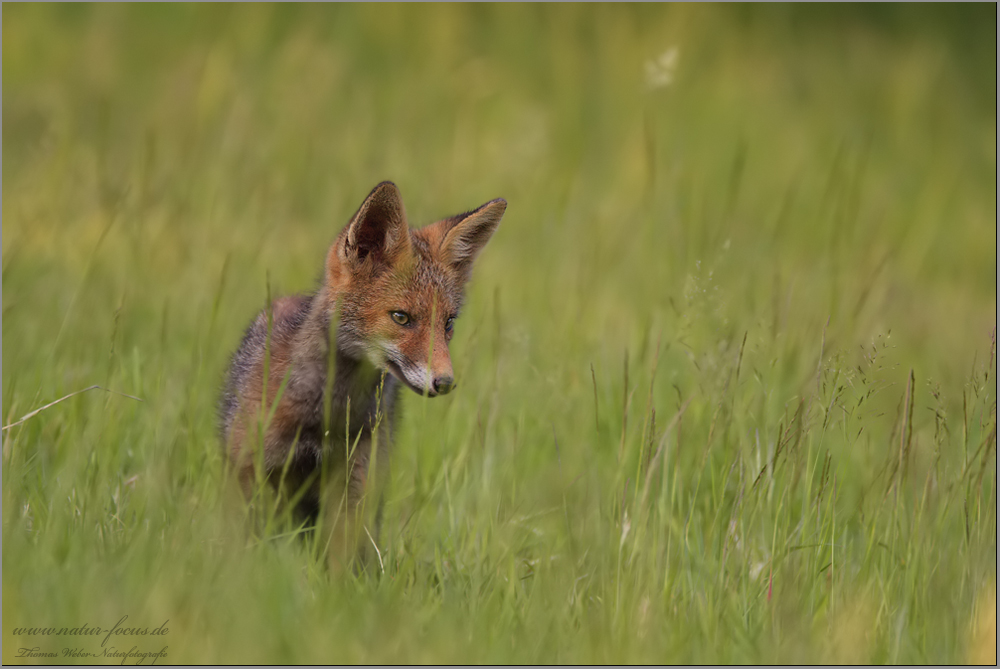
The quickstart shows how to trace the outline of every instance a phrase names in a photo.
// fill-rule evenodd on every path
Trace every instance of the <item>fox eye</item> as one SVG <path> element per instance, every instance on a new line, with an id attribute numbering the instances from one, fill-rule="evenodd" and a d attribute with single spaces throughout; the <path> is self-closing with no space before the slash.
<path id="1" fill-rule="evenodd" d="M 391 317 L 397 324 L 403 326 L 407 325 L 410 321 L 410 316 L 404 312 L 400 311 L 393 311 L 389 313 Z"/>
<path id="2" fill-rule="evenodd" d="M 450 317 L 446 320 L 445 327 L 445 331 L 450 333 L 453 329 L 455 320 L 455 317 Z"/>

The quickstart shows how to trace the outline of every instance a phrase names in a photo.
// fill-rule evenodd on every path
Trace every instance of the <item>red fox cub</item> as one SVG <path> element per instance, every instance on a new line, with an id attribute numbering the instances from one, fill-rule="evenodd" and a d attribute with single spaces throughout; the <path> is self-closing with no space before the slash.
<path id="1" fill-rule="evenodd" d="M 409 228 L 398 188 L 385 181 L 373 189 L 328 251 L 321 285 L 314 294 L 282 297 L 254 319 L 232 359 L 221 404 L 221 423 L 227 454 L 248 500 L 265 480 L 294 505 L 299 519 L 314 523 L 321 517 L 332 560 L 351 560 L 377 530 L 371 526 L 386 477 L 399 386 L 429 397 L 444 395 L 456 387 L 448 346 L 475 259 L 499 225 L 507 202 L 495 199 L 474 210 L 416 229 Z"/>

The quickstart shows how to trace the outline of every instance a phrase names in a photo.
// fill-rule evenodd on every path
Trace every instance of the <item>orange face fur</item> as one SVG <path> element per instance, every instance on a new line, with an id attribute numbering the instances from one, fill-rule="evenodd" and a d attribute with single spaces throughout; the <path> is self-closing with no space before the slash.
<path id="1" fill-rule="evenodd" d="M 469 277 L 474 260 L 497 227 L 507 205 L 503 199 L 494 200 L 473 211 L 410 231 L 398 190 L 393 184 L 386 182 L 375 188 L 332 246 L 326 263 L 327 307 L 332 315 L 340 303 L 337 343 L 340 350 L 391 374 L 415 392 L 433 397 L 451 391 L 456 385 L 448 347 L 463 298 L 463 288 Z"/>

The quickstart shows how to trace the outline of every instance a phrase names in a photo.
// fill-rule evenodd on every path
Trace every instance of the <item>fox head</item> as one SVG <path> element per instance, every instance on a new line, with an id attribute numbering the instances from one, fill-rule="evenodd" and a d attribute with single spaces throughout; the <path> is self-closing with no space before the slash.
<path id="1" fill-rule="evenodd" d="M 457 387 L 448 347 L 462 303 L 464 286 L 469 279 L 473 263 L 498 226 L 506 207 L 505 199 L 492 200 L 474 210 L 413 230 L 409 229 L 399 190 L 391 181 L 376 185 L 334 243 L 327 256 L 325 278 L 330 309 L 340 304 L 337 344 L 340 351 L 357 359 L 365 359 L 379 369 L 389 373 L 415 392 L 432 397 L 445 394 Z"/>

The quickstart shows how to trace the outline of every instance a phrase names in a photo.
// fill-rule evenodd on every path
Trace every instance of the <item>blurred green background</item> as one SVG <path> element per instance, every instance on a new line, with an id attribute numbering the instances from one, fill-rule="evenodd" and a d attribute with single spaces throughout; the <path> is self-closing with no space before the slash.
<path id="1" fill-rule="evenodd" d="M 3 7 L 3 423 L 91 384 L 143 398 L 141 402 L 96 390 L 73 397 L 3 432 L 3 660 L 17 663 L 19 647 L 65 648 L 69 641 L 15 636 L 16 626 L 111 625 L 122 616 L 151 628 L 170 618 L 169 662 L 871 662 L 948 663 L 996 659 L 996 5 L 362 5 L 8 4 Z M 479 260 L 451 349 L 461 390 L 437 401 L 405 395 L 378 572 L 333 579 L 302 541 L 282 533 L 248 539 L 228 498 L 214 409 L 227 359 L 265 296 L 312 289 L 328 245 L 371 188 L 385 178 L 397 182 L 415 227 L 503 196 L 510 203 L 502 225 Z"/>

